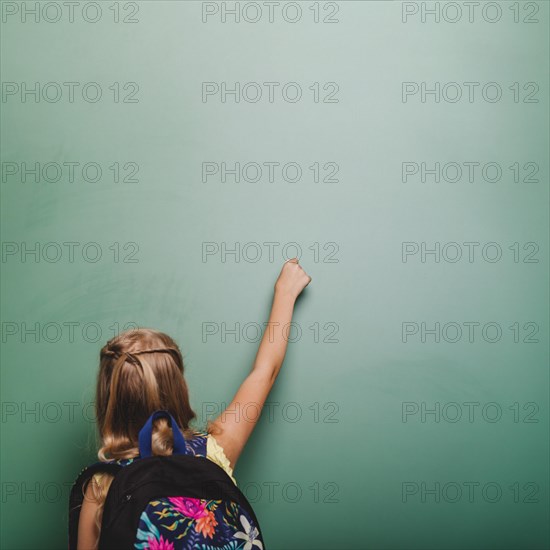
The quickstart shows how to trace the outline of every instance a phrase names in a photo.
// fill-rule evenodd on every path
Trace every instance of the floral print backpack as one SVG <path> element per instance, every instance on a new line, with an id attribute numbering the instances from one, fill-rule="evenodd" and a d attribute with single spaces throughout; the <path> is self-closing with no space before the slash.
<path id="1" fill-rule="evenodd" d="M 98 550 L 266 550 L 258 521 L 247 499 L 221 467 L 206 458 L 207 433 L 187 441 L 169 411 L 159 410 L 152 414 L 139 433 L 139 457 L 95 463 L 82 470 L 71 490 L 69 506 L 69 550 L 77 550 L 78 523 L 83 497 L 83 486 L 96 472 L 107 472 L 114 476 L 105 501 Z M 153 420 L 162 416 L 168 418 L 171 423 L 174 440 L 172 456 L 152 456 L 151 440 Z"/>

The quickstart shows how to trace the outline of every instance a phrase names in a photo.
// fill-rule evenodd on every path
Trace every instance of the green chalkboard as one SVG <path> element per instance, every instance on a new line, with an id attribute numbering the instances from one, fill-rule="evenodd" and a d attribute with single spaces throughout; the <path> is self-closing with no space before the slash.
<path id="1" fill-rule="evenodd" d="M 2 280 L 1 425 L 2 549 L 66 549 L 69 487 L 81 468 L 97 459 L 92 401 L 100 347 L 116 333 L 133 326 L 157 328 L 171 335 L 182 348 L 194 411 L 202 424 L 226 405 L 251 367 L 271 302 L 273 285 L 285 259 L 297 256 L 312 280 L 296 306 L 286 359 L 259 423 L 235 470 L 235 477 L 259 516 L 268 550 L 383 549 L 548 549 L 548 444 L 549 10 L 548 2 L 412 2 L 388 1 L 288 2 L 110 1 L 92 2 L 1 2 Z"/>

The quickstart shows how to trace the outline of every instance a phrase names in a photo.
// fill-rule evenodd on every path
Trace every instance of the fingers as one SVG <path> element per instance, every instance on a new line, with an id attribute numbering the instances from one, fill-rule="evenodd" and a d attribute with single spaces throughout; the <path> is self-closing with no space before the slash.
<path id="1" fill-rule="evenodd" d="M 312 278 L 307 274 L 303 268 L 299 263 L 299 259 L 295 257 L 296 258 L 292 258 L 285 261 L 285 264 L 290 263 L 296 264 L 297 268 L 306 276 L 307 280 L 306 286 L 311 282 Z"/>

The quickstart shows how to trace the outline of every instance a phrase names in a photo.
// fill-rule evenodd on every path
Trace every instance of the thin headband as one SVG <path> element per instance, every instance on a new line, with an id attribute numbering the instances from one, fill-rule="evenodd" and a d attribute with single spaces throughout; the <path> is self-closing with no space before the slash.
<path id="1" fill-rule="evenodd" d="M 111 350 L 105 350 L 104 354 L 118 359 L 121 355 L 125 355 L 132 362 L 138 362 L 134 356 L 137 355 L 147 353 L 169 353 L 173 355 L 177 360 L 179 357 L 179 351 L 174 348 L 155 348 L 157 349 L 138 350 L 131 352 L 124 351 L 120 353 L 115 352 Z"/>

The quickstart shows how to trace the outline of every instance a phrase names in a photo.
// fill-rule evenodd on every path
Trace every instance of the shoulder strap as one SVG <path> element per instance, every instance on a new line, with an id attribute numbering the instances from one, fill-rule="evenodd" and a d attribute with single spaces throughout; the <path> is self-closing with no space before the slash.
<path id="1" fill-rule="evenodd" d="M 85 484 L 95 473 L 102 472 L 106 472 L 114 476 L 124 467 L 116 463 L 97 462 L 88 466 L 82 470 L 73 485 L 70 493 L 69 502 L 69 550 L 77 550 L 78 528 L 79 517 L 84 497 L 83 488 Z"/>

